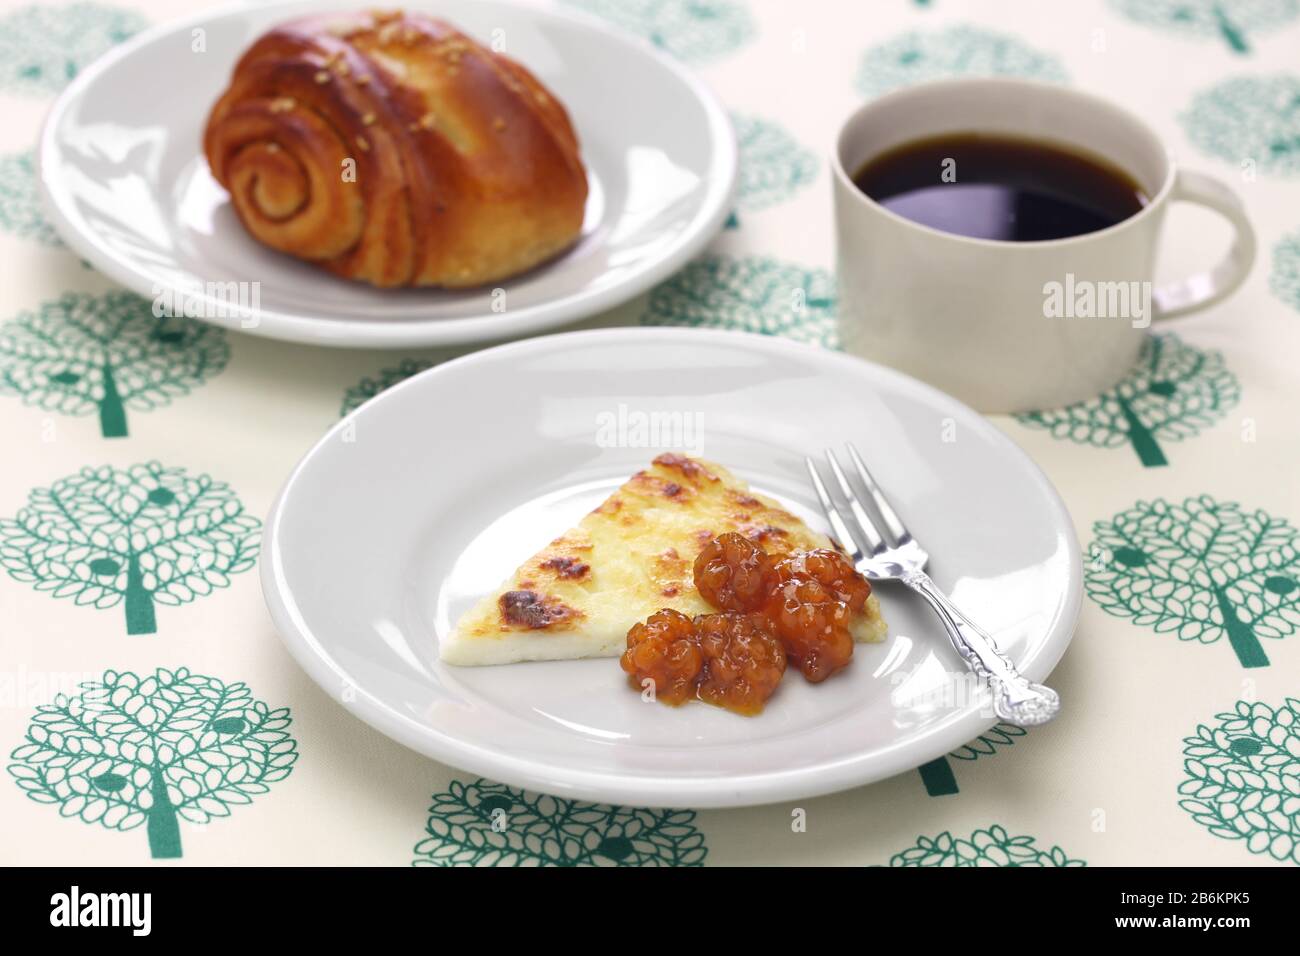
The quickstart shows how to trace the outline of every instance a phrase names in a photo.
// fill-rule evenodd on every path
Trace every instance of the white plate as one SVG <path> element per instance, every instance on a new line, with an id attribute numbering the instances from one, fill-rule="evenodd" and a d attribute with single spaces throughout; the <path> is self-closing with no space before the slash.
<path id="1" fill-rule="evenodd" d="M 619 35 L 580 15 L 489 0 L 444 0 L 407 3 L 407 9 L 428 9 L 482 40 L 504 35 L 507 52 L 530 68 L 565 104 L 577 127 L 591 192 L 578 246 L 549 264 L 505 282 L 505 312 L 490 291 L 382 290 L 341 279 L 261 245 L 243 230 L 225 193 L 211 176 L 199 146 L 209 109 L 226 86 L 237 57 L 271 26 L 307 13 L 357 7 L 355 0 L 336 3 L 255 4 L 166 24 L 117 48 L 77 76 L 50 112 L 40 142 L 40 181 L 53 222 L 68 245 L 106 275 L 151 299 L 161 289 L 209 289 L 208 283 L 260 282 L 258 308 L 230 308 L 205 296 L 207 319 L 275 338 L 326 345 L 395 348 L 484 341 L 562 324 L 611 308 L 651 287 L 690 260 L 723 225 L 730 209 L 738 154 L 726 114 L 701 81 L 639 39 Z M 197 30 L 203 30 L 206 52 L 192 52 Z"/>
<path id="2" fill-rule="evenodd" d="M 473 601 L 498 586 L 522 560 L 577 520 L 658 452 L 646 447 L 610 447 L 635 440 L 636 414 L 665 413 L 699 431 L 667 439 L 702 438 L 695 451 L 720 462 L 823 529 L 800 456 L 854 441 L 916 535 L 932 550 L 932 574 L 962 608 L 987 627 L 1031 679 L 1045 679 L 1070 641 L 1080 606 L 1080 553 L 1067 511 L 1043 474 L 1013 443 L 966 406 L 906 376 L 838 353 L 743 333 L 658 329 L 617 329 L 554 335 L 486 350 L 432 369 L 378 396 L 336 426 L 297 466 L 268 518 L 262 576 L 268 607 L 291 653 L 324 690 L 377 729 L 417 751 L 502 782 L 566 796 L 617 803 L 700 807 L 756 804 L 835 791 L 903 772 L 969 741 L 995 723 L 984 694 L 975 691 L 930 611 L 898 586 L 878 588 L 891 636 L 881 645 L 860 645 L 850 668 L 818 687 L 789 674 L 763 714 L 749 720 L 700 703 L 673 709 L 639 700 L 614 659 L 457 668 L 439 662 L 436 642 Z"/>

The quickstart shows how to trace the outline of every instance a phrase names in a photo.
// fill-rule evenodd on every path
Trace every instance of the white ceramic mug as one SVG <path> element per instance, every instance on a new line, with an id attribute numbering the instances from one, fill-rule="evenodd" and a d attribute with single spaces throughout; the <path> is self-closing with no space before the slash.
<path id="1" fill-rule="evenodd" d="M 932 82 L 894 92 L 860 106 L 843 125 L 833 157 L 841 343 L 848 352 L 892 366 L 931 383 L 985 412 L 1011 412 L 1056 407 L 1089 398 L 1116 384 L 1134 365 L 1151 318 L 1159 319 L 1204 307 L 1229 295 L 1246 278 L 1255 256 L 1255 238 L 1240 201 L 1226 185 L 1205 175 L 1177 170 L 1158 136 L 1137 116 L 1093 95 L 1042 83 L 1006 78 L 962 79 Z M 995 133 L 1046 141 L 1099 157 L 1128 173 L 1151 199 L 1141 211 L 1106 229 L 1063 239 L 1022 242 L 970 238 L 933 229 L 896 215 L 861 192 L 850 178 L 870 159 L 907 142 L 952 133 Z M 1164 213 L 1173 200 L 1204 204 L 1227 218 L 1237 233 L 1227 257 L 1214 269 L 1167 286 L 1150 288 Z M 1150 305 L 1144 317 L 1132 300 L 1126 314 L 1096 317 L 1096 313 L 1123 312 L 1121 297 L 1146 289 Z M 1081 317 L 1071 305 L 1089 284 L 1095 293 L 1094 317 Z M 1068 318 L 1057 315 L 1064 296 Z"/>

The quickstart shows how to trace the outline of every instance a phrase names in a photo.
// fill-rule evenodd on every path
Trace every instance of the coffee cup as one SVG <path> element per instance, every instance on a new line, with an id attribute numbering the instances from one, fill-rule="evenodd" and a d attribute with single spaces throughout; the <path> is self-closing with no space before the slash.
<path id="1" fill-rule="evenodd" d="M 1227 185 L 1207 175 L 1176 168 L 1160 137 L 1138 116 L 1099 97 L 1055 85 L 1011 78 L 960 78 L 907 87 L 860 105 L 843 125 L 832 157 L 837 251 L 838 321 L 841 343 L 847 352 L 894 367 L 939 387 L 983 412 L 1016 412 L 1058 407 L 1091 398 L 1117 384 L 1134 367 L 1150 323 L 1204 308 L 1225 298 L 1245 280 L 1255 257 L 1255 238 L 1241 201 Z M 1103 160 L 1135 181 L 1146 201 L 1130 216 L 1098 230 L 1047 240 L 1015 241 L 956 234 L 907 218 L 864 193 L 853 177 L 870 160 L 916 141 L 962 133 L 1043 142 Z M 1181 201 L 1205 206 L 1226 218 L 1236 233 L 1226 257 L 1213 268 L 1167 285 L 1151 286 L 1163 221 L 1170 203 Z"/>

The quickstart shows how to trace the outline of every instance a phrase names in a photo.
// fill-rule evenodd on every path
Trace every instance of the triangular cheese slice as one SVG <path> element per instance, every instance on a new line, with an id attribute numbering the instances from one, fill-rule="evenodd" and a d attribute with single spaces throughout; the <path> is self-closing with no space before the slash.
<path id="1" fill-rule="evenodd" d="M 440 642 L 440 658 L 454 665 L 485 665 L 527 661 L 619 656 L 625 649 L 628 629 L 664 607 L 690 615 L 712 612 L 693 584 L 693 560 L 710 539 L 727 532 L 742 533 L 775 555 L 836 545 L 771 499 L 751 492 L 746 484 L 717 464 L 677 454 L 662 454 L 645 470 L 638 472 L 578 524 L 524 563 L 502 587 L 465 613 L 452 633 Z M 855 615 L 850 628 L 858 641 L 883 641 L 885 626 L 874 592 L 861 614 Z"/>

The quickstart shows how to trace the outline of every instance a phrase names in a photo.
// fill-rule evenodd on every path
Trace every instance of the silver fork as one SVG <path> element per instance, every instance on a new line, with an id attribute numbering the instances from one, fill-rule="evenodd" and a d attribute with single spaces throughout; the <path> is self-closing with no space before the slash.
<path id="1" fill-rule="evenodd" d="M 847 513 L 832 499 L 812 458 L 804 458 L 814 489 L 834 532 L 860 573 L 873 580 L 898 580 L 920 594 L 938 615 L 950 640 L 969 668 L 989 684 L 997 716 L 1023 727 L 1047 723 L 1060 709 L 1059 695 L 1048 687 L 1027 680 L 998 648 L 995 641 L 955 606 L 924 570 L 930 556 L 910 534 L 885 497 L 852 444 L 846 446 L 861 484 L 871 499 L 888 535 L 883 537 L 859 499 L 833 452 L 826 450 L 827 463 L 847 506 Z"/>

